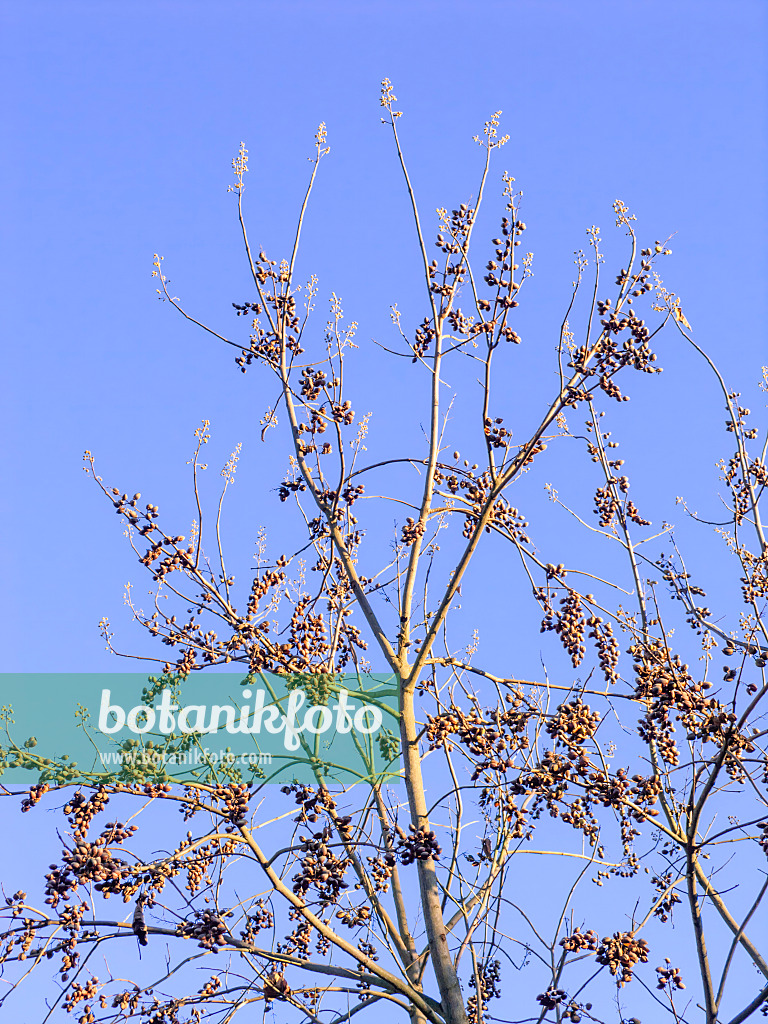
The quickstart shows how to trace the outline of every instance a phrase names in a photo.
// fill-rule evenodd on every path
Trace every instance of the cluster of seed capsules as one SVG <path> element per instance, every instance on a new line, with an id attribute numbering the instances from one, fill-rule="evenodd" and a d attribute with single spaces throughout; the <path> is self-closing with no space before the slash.
<path id="1" fill-rule="evenodd" d="M 218 948 L 227 944 L 227 926 L 220 916 L 214 911 L 207 909 L 198 913 L 195 920 L 181 923 L 178 927 L 178 933 L 185 937 L 197 939 L 200 948 L 217 953 Z"/>
<path id="2" fill-rule="evenodd" d="M 583 1020 L 582 1007 L 574 1001 L 566 1002 L 567 994 L 564 990 L 554 987 L 550 987 L 545 992 L 538 995 L 537 1000 L 545 1010 L 559 1009 L 560 1015 L 559 1019 L 576 1024 Z M 592 1007 L 592 1003 L 585 1003 L 583 1009 L 588 1012 Z"/>
<path id="3" fill-rule="evenodd" d="M 303 897 L 312 887 L 317 891 L 324 905 L 329 905 L 337 902 L 342 890 L 349 886 L 343 877 L 350 862 L 347 857 L 338 857 L 330 847 L 334 833 L 328 825 L 322 829 L 311 836 L 300 836 L 303 856 L 301 862 L 301 869 L 293 878 L 293 892 Z"/>
<path id="4" fill-rule="evenodd" d="M 645 963 L 648 959 L 649 950 L 647 942 L 643 939 L 638 939 L 631 933 L 614 932 L 613 936 L 603 938 L 596 955 L 597 962 L 609 967 L 610 973 L 617 977 L 617 985 L 620 987 L 632 980 L 634 967 L 639 963 Z"/>
<path id="5" fill-rule="evenodd" d="M 439 858 L 441 850 L 434 831 L 417 828 L 411 824 L 409 828 L 411 835 L 407 834 L 400 826 L 395 826 L 398 838 L 397 854 L 402 864 L 408 865 L 417 861 L 435 860 Z"/>
<path id="6" fill-rule="evenodd" d="M 250 783 L 245 783 L 227 785 L 218 785 L 213 794 L 214 798 L 223 803 L 231 826 L 236 827 L 242 827 L 247 825 L 250 794 Z"/>

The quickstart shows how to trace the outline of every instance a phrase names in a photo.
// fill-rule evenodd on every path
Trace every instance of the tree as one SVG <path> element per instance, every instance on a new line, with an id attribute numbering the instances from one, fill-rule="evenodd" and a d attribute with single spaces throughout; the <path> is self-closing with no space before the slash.
<path id="1" fill-rule="evenodd" d="M 175 652 L 175 661 L 157 657 L 169 686 L 203 667 L 230 666 L 300 680 L 321 704 L 348 673 L 387 668 L 399 685 L 403 787 L 327 785 L 320 765 L 315 784 L 271 789 L 256 777 L 170 786 L 164 776 L 84 781 L 62 807 L 70 830 L 45 881 L 45 910 L 19 890 L 7 899 L 2 954 L 9 991 L 51 959 L 59 966 L 59 1006 L 89 1020 L 228 1021 L 262 1006 L 287 1020 L 343 1022 L 363 1012 L 408 1014 L 415 1024 L 478 1024 L 491 1020 L 624 1021 L 641 1008 L 676 1021 L 740 1022 L 768 1004 L 768 965 L 754 931 L 767 883 L 760 853 L 768 853 L 764 727 L 768 553 L 759 507 L 767 472 L 745 409 L 696 343 L 677 297 L 666 289 L 657 270 L 667 243 L 639 247 L 629 208 L 617 200 L 613 210 L 631 251 L 613 286 L 603 285 L 600 232 L 592 227 L 556 345 L 556 384 L 534 430 L 513 442 L 506 396 L 491 385 L 520 339 L 514 314 L 532 277 L 531 257 L 516 255 L 526 229 L 513 177 L 503 174 L 504 212 L 483 271 L 474 261 L 474 236 L 492 157 L 505 142 L 495 113 L 479 139 L 484 158 L 476 202 L 438 211 L 437 258 L 431 259 L 401 146 L 392 85 L 385 79 L 380 97 L 408 192 L 425 282 L 425 317 L 412 333 L 393 307 L 402 365 L 421 375 L 428 410 L 424 434 L 409 452 L 366 464 L 367 423 L 347 391 L 355 324 L 345 325 L 338 299 L 319 347 L 308 326 L 318 287 L 314 278 L 301 295 L 295 269 L 304 218 L 327 142 L 323 125 L 289 257 L 276 262 L 250 246 L 243 210 L 247 150 L 233 161 L 239 220 L 254 291 L 235 311 L 253 322 L 248 342 L 200 326 L 236 352 L 238 369 L 258 368 L 280 396 L 260 421 L 262 439 L 284 428 L 289 466 L 277 493 L 299 518 L 304 538 L 297 550 L 270 556 L 265 539 L 252 585 L 243 593 L 224 556 L 219 516 L 240 452 L 229 461 L 206 555 L 199 475 L 209 424 L 198 430 L 193 472 L 198 517 L 190 540 L 159 522 L 159 507 L 104 484 L 88 451 L 85 466 L 126 524 L 136 555 L 178 611 L 132 609 L 136 620 Z M 631 375 L 660 373 L 653 345 L 663 327 L 674 329 L 707 361 L 722 390 L 733 453 L 720 470 L 729 498 L 716 528 L 735 562 L 743 606 L 706 609 L 669 526 L 654 531 L 629 495 L 629 480 L 605 420 Z M 477 660 L 477 644 L 453 645 L 448 632 L 464 587 L 478 585 L 484 601 L 502 600 L 501 591 L 471 573 L 480 550 L 503 542 L 521 562 L 513 596 L 529 591 L 547 633 L 571 665 L 530 681 Z M 618 554 L 607 579 L 575 549 L 561 551 L 557 537 L 537 538 L 511 490 L 558 445 L 578 446 L 596 480 L 592 526 L 549 486 L 551 502 Z M 133 934 L 152 956 L 125 969 L 153 974 L 136 983 L 90 973 L 103 948 Z M 132 815 L 135 802 L 167 833 L 170 806 L 181 810 L 186 834 L 164 851 L 124 821 L 100 822 L 109 803 Z M 408 513 L 389 549 L 370 530 L 377 502 L 394 502 Z M 65 784 L 51 771 L 24 795 L 25 812 Z M 168 288 L 159 255 L 154 266 L 161 296 L 198 325 Z M 127 903 L 126 919 L 109 918 L 101 902 L 114 895 Z M 445 385 L 446 367 L 459 365 L 464 391 Z M 716 650 L 729 659 L 721 679 L 711 679 Z M 587 883 L 611 887 L 611 901 L 602 903 Z M 32 751 L 15 757 L 40 770 Z M 201 965 L 212 972 L 202 985 L 194 974 Z M 657 541 L 668 553 L 644 554 Z M 698 647 L 699 666 L 683 661 Z"/>

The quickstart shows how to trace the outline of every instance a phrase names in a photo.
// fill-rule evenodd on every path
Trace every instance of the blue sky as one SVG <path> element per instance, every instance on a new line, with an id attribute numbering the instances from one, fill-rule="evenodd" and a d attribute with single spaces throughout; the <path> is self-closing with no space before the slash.
<path id="1" fill-rule="evenodd" d="M 664 273 L 703 347 L 713 355 L 732 386 L 753 396 L 766 355 L 766 6 L 761 1 L 625 0 L 370 3 L 133 1 L 8 0 L 1 6 L 4 144 L 0 162 L 5 392 L 2 463 L 4 671 L 99 671 L 137 669 L 106 654 L 96 624 L 108 614 L 123 650 L 157 654 L 122 606 L 123 585 L 130 579 L 143 595 L 147 586 L 121 536 L 122 527 L 81 469 L 83 449 L 93 450 L 105 481 L 157 503 L 187 531 L 193 509 L 188 484 L 194 430 L 203 418 L 212 420 L 211 486 L 230 451 L 242 440 L 243 453 L 226 525 L 241 573 L 247 575 L 257 530 L 264 524 L 277 542 L 285 517 L 275 492 L 285 465 L 276 444 L 260 445 L 258 420 L 275 396 L 257 373 L 237 374 L 231 356 L 156 300 L 152 253 L 163 254 L 171 289 L 194 315 L 227 333 L 242 328 L 230 305 L 252 299 L 239 242 L 230 163 L 242 139 L 250 152 L 246 208 L 252 238 L 277 260 L 285 254 L 305 185 L 316 125 L 325 120 L 331 146 L 308 219 L 300 270 L 319 274 L 318 331 L 332 290 L 360 325 L 354 373 L 365 409 L 400 400 L 400 417 L 372 422 L 371 453 L 412 450 L 421 411 L 411 382 L 370 343 L 390 339 L 389 306 L 396 301 L 411 331 L 425 313 L 407 201 L 379 104 L 380 80 L 389 76 L 404 112 L 400 128 L 425 221 L 432 232 L 435 208 L 470 201 L 478 183 L 480 152 L 471 140 L 495 109 L 512 138 L 495 163 L 486 208 L 500 213 L 500 171 L 509 170 L 522 190 L 535 273 L 521 317 L 523 340 L 508 378 L 510 415 L 522 431 L 551 390 L 554 346 L 573 277 L 573 257 L 593 223 L 603 227 L 609 280 L 625 259 L 624 237 L 613 229 L 612 201 L 621 197 L 636 215 L 643 245 L 674 233 Z M 660 346 L 663 376 L 635 383 L 617 421 L 641 505 L 657 520 L 676 516 L 675 497 L 683 493 L 703 515 L 717 510 L 717 459 L 729 454 L 719 396 L 701 364 L 672 331 Z M 542 496 L 545 480 L 579 493 L 581 464 L 553 454 L 553 465 L 529 480 L 545 535 L 571 543 L 571 534 Z M 498 608 L 484 609 L 482 641 L 491 657 L 502 652 L 509 633 Z M 538 646 L 531 645 L 514 667 L 520 674 L 540 672 Z M 492 550 L 480 559 L 478 573 L 499 573 Z M 717 587 L 719 561 L 700 565 Z"/>
<path id="2" fill-rule="evenodd" d="M 360 326 L 352 372 L 360 409 L 375 409 L 368 441 L 371 458 L 411 453 L 420 444 L 424 407 L 420 380 L 370 342 L 394 342 L 388 307 L 397 302 L 409 332 L 424 316 L 422 283 L 406 195 L 379 103 L 380 80 L 391 77 L 404 114 L 399 126 L 427 233 L 434 232 L 436 206 L 452 207 L 476 195 L 481 154 L 471 138 L 495 109 L 512 138 L 493 163 L 480 238 L 496 233 L 502 170 L 509 170 L 521 190 L 535 272 L 519 312 L 523 340 L 505 371 L 499 408 L 518 433 L 535 422 L 554 385 L 554 346 L 573 277 L 573 257 L 593 223 L 603 227 L 607 282 L 626 259 L 625 238 L 613 228 L 612 201 L 621 197 L 635 214 L 642 245 L 673 234 L 663 271 L 667 287 L 679 294 L 698 341 L 718 362 L 732 386 L 754 396 L 765 349 L 766 10 L 761 3 L 566 2 L 315 4 L 305 3 L 37 2 L 3 5 L 5 142 L 1 159 L 6 392 L 2 473 L 6 553 L 2 607 L 7 671 L 94 671 L 138 668 L 106 654 L 96 624 L 109 615 L 122 650 L 163 656 L 132 623 L 121 596 L 128 580 L 140 601 L 148 586 L 122 537 L 122 525 L 81 470 L 83 450 L 93 450 L 105 481 L 159 504 L 179 532 L 187 533 L 194 510 L 187 463 L 200 420 L 212 421 L 210 495 L 218 487 L 218 469 L 238 442 L 244 443 L 238 476 L 224 517 L 231 563 L 247 581 L 259 526 L 281 550 L 287 520 L 274 491 L 285 469 L 283 447 L 258 441 L 259 419 L 276 396 L 263 375 L 237 373 L 231 354 L 157 300 L 151 254 L 162 253 L 171 290 L 195 316 L 231 335 L 247 326 L 230 307 L 252 297 L 238 233 L 230 163 L 242 139 L 251 155 L 245 203 L 251 237 L 276 260 L 286 254 L 307 179 L 314 131 L 325 120 L 331 144 L 308 215 L 299 270 L 320 277 L 315 329 L 321 332 L 331 291 Z M 718 518 L 716 459 L 728 454 L 720 398 L 701 361 L 670 330 L 660 343 L 661 377 L 632 382 L 632 402 L 612 416 L 642 508 L 653 521 L 682 519 L 674 501 L 682 493 L 704 517 Z M 553 562 L 589 540 L 545 500 L 543 483 L 590 502 L 579 463 L 563 448 L 526 478 L 521 505 Z M 461 624 L 467 638 L 477 625 L 490 660 L 504 650 L 504 606 L 481 607 L 466 599 Z M 496 550 L 491 544 L 478 558 L 476 580 L 500 577 Z M 539 672 L 540 649 L 531 644 L 514 667 L 519 674 Z M 698 565 L 720 586 L 718 556 Z M 537 610 L 523 593 L 522 601 L 534 627 Z M 691 555 L 704 535 L 691 533 Z"/>
<path id="3" fill-rule="evenodd" d="M 373 401 L 398 383 L 399 366 L 381 361 L 368 339 L 387 339 L 389 305 L 396 301 L 411 326 L 422 318 L 420 282 L 405 196 L 378 104 L 380 79 L 390 77 L 405 114 L 400 126 L 423 212 L 432 210 L 470 199 L 478 179 L 480 153 L 470 140 L 493 110 L 503 109 L 502 128 L 513 136 L 496 163 L 487 206 L 504 168 L 522 188 L 536 270 L 516 373 L 532 403 L 549 389 L 550 353 L 572 278 L 572 259 L 591 223 L 604 227 L 610 271 L 624 259 L 623 238 L 612 229 L 611 201 L 619 196 L 637 213 L 640 236 L 650 242 L 676 232 L 664 274 L 705 346 L 737 387 L 754 388 L 765 348 L 765 5 L 758 3 L 566 2 L 314 4 L 305 3 L 43 2 L 3 4 L 5 140 L 2 173 L 7 380 L 3 453 L 6 586 L 3 605 L 8 670 L 96 670 L 112 668 L 95 628 L 102 614 L 121 621 L 123 583 L 140 579 L 113 518 L 79 468 L 82 451 L 92 449 L 107 482 L 141 492 L 187 521 L 189 494 L 182 491 L 194 428 L 204 416 L 213 422 L 212 462 L 221 463 L 239 440 L 245 443 L 238 488 L 245 558 L 258 524 L 275 524 L 280 457 L 257 442 L 254 419 L 272 399 L 255 375 L 238 376 L 229 356 L 157 301 L 150 275 L 152 252 L 162 253 L 172 289 L 201 319 L 234 331 L 231 302 L 250 298 L 237 232 L 229 166 L 242 138 L 251 152 L 246 205 L 253 237 L 278 259 L 284 253 L 307 174 L 313 132 L 324 119 L 333 151 L 324 165 L 307 227 L 302 270 L 320 275 L 320 303 L 334 290 L 359 326 L 361 382 Z M 692 355 L 670 338 L 663 381 L 640 387 L 628 424 L 641 427 L 635 470 L 672 502 L 680 482 L 705 495 L 716 485 L 711 445 L 720 434 L 719 400 Z M 677 427 L 691 444 L 662 467 L 650 457 Z M 680 388 L 692 401 L 681 424 L 674 419 Z M 125 649 L 147 643 L 127 626 Z"/>

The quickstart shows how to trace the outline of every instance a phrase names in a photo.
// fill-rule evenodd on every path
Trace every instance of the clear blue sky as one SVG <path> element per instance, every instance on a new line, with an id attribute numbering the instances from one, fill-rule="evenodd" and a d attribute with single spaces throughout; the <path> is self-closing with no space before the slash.
<path id="1" fill-rule="evenodd" d="M 6 388 L 3 456 L 6 670 L 119 669 L 103 650 L 95 625 L 104 613 L 120 624 L 124 582 L 144 583 L 121 538 L 117 522 L 80 469 L 83 449 L 94 449 L 105 479 L 176 511 L 188 529 L 189 497 L 182 487 L 194 429 L 203 416 L 213 421 L 212 463 L 218 466 L 238 441 L 245 443 L 232 529 L 241 528 L 246 562 L 257 525 L 275 523 L 280 503 L 263 489 L 277 484 L 283 461 L 258 443 L 254 423 L 272 398 L 255 374 L 237 375 L 230 356 L 155 300 L 151 253 L 163 253 L 171 287 L 200 318 L 234 331 L 230 302 L 251 298 L 238 243 L 229 163 L 242 138 L 251 152 L 247 199 L 252 234 L 276 259 L 283 255 L 306 178 L 313 131 L 326 120 L 331 146 L 308 225 L 302 269 L 320 275 L 321 305 L 333 289 L 360 325 L 359 341 L 386 337 L 389 303 L 398 302 L 411 326 L 424 315 L 405 198 L 378 104 L 380 79 L 391 77 L 403 111 L 402 132 L 423 211 L 458 204 L 476 188 L 479 152 L 470 138 L 499 107 L 512 139 L 495 166 L 513 173 L 525 194 L 526 240 L 536 254 L 536 274 L 526 310 L 526 341 L 517 364 L 526 391 L 549 387 L 551 346 L 571 281 L 573 251 L 586 243 L 585 227 L 600 224 L 609 243 L 609 271 L 624 258 L 621 235 L 612 231 L 611 201 L 620 196 L 637 215 L 641 237 L 651 241 L 677 231 L 664 273 L 704 346 L 714 354 L 733 384 L 751 390 L 765 356 L 766 9 L 764 3 L 512 0 L 500 3 L 189 2 L 6 2 L 2 5 L 4 126 L 2 159 L 4 320 Z M 700 397 L 687 412 L 684 430 L 714 438 L 721 416 L 706 406 L 715 393 L 691 355 L 672 338 L 662 357 L 666 378 L 640 394 L 633 412 L 651 448 L 668 434 L 679 389 Z M 704 444 L 690 446 L 691 476 L 709 474 L 703 493 L 716 483 Z M 376 366 L 374 389 L 391 386 L 400 367 L 379 366 L 369 348 L 358 365 Z M 688 458 L 653 477 L 672 501 Z M 134 651 L 147 641 L 127 628 L 123 646 Z"/>
<path id="2" fill-rule="evenodd" d="M 96 627 L 102 615 L 111 617 L 122 649 L 158 654 L 122 608 L 123 584 L 132 579 L 140 596 L 148 587 L 121 535 L 122 526 L 81 470 L 83 449 L 93 449 L 105 481 L 155 501 L 187 531 L 193 513 L 187 483 L 193 431 L 203 417 L 212 420 L 212 476 L 239 440 L 245 446 L 228 522 L 243 574 L 260 524 L 277 537 L 283 508 L 272 491 L 285 468 L 276 447 L 259 445 L 258 419 L 275 397 L 257 373 L 237 374 L 231 356 L 156 300 L 151 254 L 162 253 L 172 289 L 195 315 L 227 332 L 238 328 L 230 303 L 252 299 L 237 232 L 230 163 L 242 138 L 251 154 L 246 201 L 252 237 L 276 260 L 285 255 L 307 175 L 313 132 L 325 120 L 333 152 L 324 164 L 307 230 L 301 272 L 320 277 L 317 329 L 324 323 L 324 299 L 334 290 L 359 325 L 358 384 L 372 407 L 401 382 L 369 341 L 389 337 L 389 304 L 397 302 L 411 330 L 425 314 L 406 199 L 379 106 L 379 81 L 388 75 L 405 113 L 400 125 L 422 210 L 432 230 L 434 207 L 468 201 L 477 185 L 479 152 L 471 140 L 493 110 L 503 109 L 502 129 L 513 137 L 496 162 L 496 179 L 507 168 L 522 189 L 536 274 L 527 298 L 513 391 L 516 415 L 524 422 L 551 387 L 552 351 L 572 280 L 572 259 L 592 223 L 603 227 L 610 273 L 624 261 L 623 237 L 612 229 L 611 201 L 621 197 L 636 215 L 643 242 L 676 233 L 664 271 L 702 345 L 714 356 L 734 387 L 753 393 L 766 352 L 766 4 L 752 0 L 549 0 L 368 2 L 103 0 L 4 0 L 0 12 L 3 142 L 0 171 L 5 392 L 2 465 L 4 671 L 92 671 L 137 668 L 106 655 Z M 624 419 L 637 491 L 655 496 L 654 517 L 675 517 L 674 496 L 685 493 L 703 514 L 717 508 L 715 459 L 728 454 L 718 396 L 701 366 L 673 333 L 661 347 L 662 379 L 636 385 Z M 419 411 L 371 438 L 371 447 L 411 448 Z M 483 621 L 485 650 L 493 654 L 509 636 L 495 627 L 492 611 Z M 571 484 L 565 459 L 552 479 L 563 492 Z M 536 647 L 517 671 L 538 671 Z M 46 821 L 25 822 L 30 843 Z M 674 438 L 671 456 L 660 461 L 657 453 Z"/>

